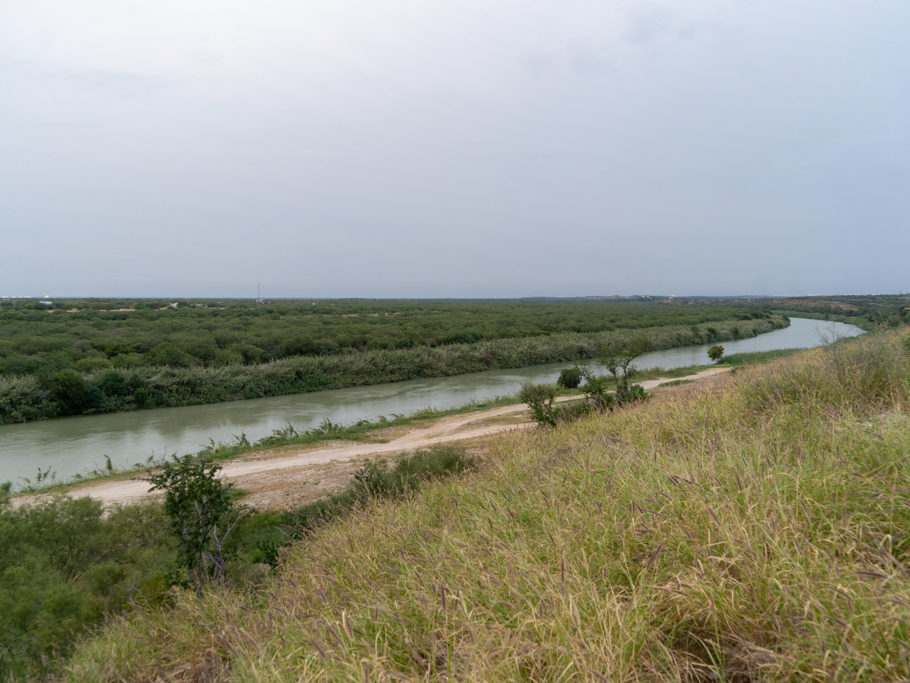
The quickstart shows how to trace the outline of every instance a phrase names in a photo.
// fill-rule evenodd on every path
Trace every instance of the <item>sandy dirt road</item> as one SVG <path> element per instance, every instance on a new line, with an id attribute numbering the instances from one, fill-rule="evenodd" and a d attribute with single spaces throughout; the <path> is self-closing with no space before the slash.
<path id="1" fill-rule="evenodd" d="M 425 426 L 411 429 L 382 443 L 344 442 L 292 452 L 279 449 L 246 455 L 223 463 L 220 476 L 248 492 L 244 502 L 261 509 L 289 507 L 314 500 L 344 486 L 352 474 L 366 459 L 393 455 L 442 444 L 483 438 L 509 431 L 528 428 L 533 424 L 523 420 L 526 409 L 524 403 L 446 417 Z M 100 500 L 106 505 L 136 502 L 151 496 L 147 482 L 134 479 L 118 479 L 86 484 L 68 489 L 65 494 L 72 497 L 88 496 Z M 673 381 L 698 381 L 729 371 L 729 368 L 710 368 L 686 377 L 647 380 L 639 383 L 646 391 Z M 42 494 L 14 497 L 14 504 L 20 505 L 39 500 Z M 564 397 L 558 400 L 570 400 L 575 397 Z"/>

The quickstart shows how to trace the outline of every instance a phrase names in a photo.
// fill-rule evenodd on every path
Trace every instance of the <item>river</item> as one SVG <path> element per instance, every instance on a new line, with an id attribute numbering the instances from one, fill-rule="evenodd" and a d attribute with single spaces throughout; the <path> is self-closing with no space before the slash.
<path id="1" fill-rule="evenodd" d="M 553 382 L 568 362 L 527 368 L 496 370 L 442 378 L 428 378 L 394 383 L 225 403 L 78 417 L 0 426 L 0 481 L 11 481 L 16 488 L 36 479 L 37 470 L 50 471 L 58 482 L 105 466 L 104 454 L 109 456 L 114 467 L 127 467 L 153 457 L 195 452 L 210 441 L 229 441 L 243 433 L 251 442 L 291 423 L 299 431 L 314 427 L 327 418 L 335 423 L 349 424 L 362 419 L 373 420 L 381 416 L 408 415 L 427 407 L 445 409 L 516 393 L 524 382 Z M 790 326 L 748 339 L 722 342 L 727 354 L 818 346 L 836 338 L 857 336 L 864 331 L 851 325 L 792 317 Z M 707 344 L 648 353 L 635 360 L 635 366 L 641 369 L 660 367 L 667 369 L 708 363 Z"/>

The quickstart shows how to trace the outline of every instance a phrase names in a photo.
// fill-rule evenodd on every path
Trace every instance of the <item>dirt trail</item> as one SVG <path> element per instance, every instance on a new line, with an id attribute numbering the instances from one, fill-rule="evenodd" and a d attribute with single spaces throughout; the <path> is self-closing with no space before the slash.
<path id="1" fill-rule="evenodd" d="M 531 422 L 488 424 L 493 420 L 519 415 L 527 409 L 523 403 L 442 418 L 428 426 L 412 429 L 384 443 L 354 443 L 346 442 L 289 453 L 259 453 L 224 462 L 220 475 L 250 493 L 248 502 L 256 507 L 281 507 L 317 498 L 334 489 L 340 488 L 354 470 L 368 457 L 396 454 L 446 443 L 480 438 L 531 426 Z M 150 496 L 147 482 L 129 479 L 104 481 L 71 488 L 65 494 L 72 497 L 88 496 L 109 504 L 135 502 Z M 646 391 L 673 381 L 697 381 L 729 371 L 729 368 L 710 368 L 686 377 L 647 380 L 639 383 Z M 15 504 L 25 504 L 39 499 L 42 494 L 14 497 Z M 576 397 L 561 397 L 560 402 Z"/>

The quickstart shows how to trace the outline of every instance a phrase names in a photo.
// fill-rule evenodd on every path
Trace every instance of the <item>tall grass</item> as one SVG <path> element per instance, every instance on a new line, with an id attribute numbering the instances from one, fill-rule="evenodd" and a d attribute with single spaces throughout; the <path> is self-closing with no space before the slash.
<path id="1" fill-rule="evenodd" d="M 75 680 L 421 680 L 441 678 L 477 680 L 900 680 L 910 677 L 910 542 L 910 351 L 907 333 L 859 340 L 744 370 L 707 386 L 688 385 L 657 395 L 649 402 L 559 427 L 503 437 L 490 444 L 483 467 L 462 480 L 434 483 L 399 502 L 378 502 L 339 523 L 326 526 L 289 551 L 273 581 L 262 594 L 214 593 L 201 602 L 187 595 L 168 613 L 149 611 L 118 622 L 79 650 L 68 671 Z"/>
<path id="2" fill-rule="evenodd" d="M 904 397 L 910 395 L 909 377 L 906 370 L 908 337 L 879 335 L 849 343 L 842 341 L 827 347 L 824 351 L 807 354 L 802 363 L 775 364 L 761 378 L 754 381 L 744 393 L 750 407 L 759 411 L 777 405 L 788 406 L 791 410 L 810 411 L 817 405 L 848 405 L 879 406 L 900 405 Z"/>

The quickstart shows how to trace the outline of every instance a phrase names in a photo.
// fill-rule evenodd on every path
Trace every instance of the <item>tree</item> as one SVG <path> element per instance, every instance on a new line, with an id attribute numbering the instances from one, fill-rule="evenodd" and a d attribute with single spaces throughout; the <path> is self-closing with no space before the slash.
<path id="1" fill-rule="evenodd" d="M 631 392 L 631 379 L 638 371 L 632 363 L 634 359 L 651 350 L 653 346 L 650 340 L 643 336 L 629 338 L 601 347 L 600 351 L 601 361 L 613 377 L 616 383 L 615 400 L 618 404 L 631 400 L 636 400 L 645 394 L 639 386 L 639 391 Z"/>
<path id="2" fill-rule="evenodd" d="M 96 407 L 100 404 L 102 397 L 100 390 L 95 386 L 86 382 L 80 373 L 72 369 L 68 369 L 58 372 L 50 381 L 50 397 L 59 406 L 61 414 L 78 414 Z"/>
<path id="3" fill-rule="evenodd" d="M 582 376 L 581 369 L 577 366 L 574 367 L 562 369 L 557 380 L 557 385 L 564 389 L 570 389 L 577 388 L 581 382 Z"/>
<path id="4" fill-rule="evenodd" d="M 202 594 L 204 585 L 209 578 L 219 580 L 224 579 L 227 559 L 225 543 L 232 530 L 246 513 L 244 509 L 234 507 L 230 494 L 233 485 L 222 482 L 216 475 L 221 468 L 218 464 L 194 455 L 187 455 L 164 462 L 160 470 L 148 474 L 146 480 L 151 484 L 150 491 L 161 490 L 165 492 L 164 510 L 170 519 L 172 528 L 178 538 L 180 565 L 185 567 L 198 595 Z"/>
<path id="5" fill-rule="evenodd" d="M 724 347 L 720 345 L 714 345 L 709 349 L 707 353 L 710 359 L 716 363 L 720 363 L 723 359 L 724 353 Z"/>
<path id="6" fill-rule="evenodd" d="M 98 380 L 97 384 L 100 390 L 107 396 L 121 398 L 129 395 L 130 389 L 122 373 L 112 369 L 102 373 Z"/>
<path id="7" fill-rule="evenodd" d="M 544 384 L 536 385 L 527 383 L 522 386 L 519 396 L 520 401 L 528 404 L 532 417 L 539 425 L 556 427 L 558 412 L 554 404 L 557 390 L 557 386 L 550 384 Z"/>
<path id="8" fill-rule="evenodd" d="M 594 409 L 602 412 L 612 408 L 613 402 L 613 395 L 609 392 L 608 381 L 606 377 L 596 375 L 588 368 L 584 368 L 583 373 L 585 384 L 581 387 L 585 394 L 586 399 Z"/>

